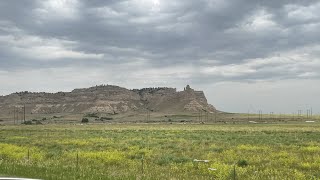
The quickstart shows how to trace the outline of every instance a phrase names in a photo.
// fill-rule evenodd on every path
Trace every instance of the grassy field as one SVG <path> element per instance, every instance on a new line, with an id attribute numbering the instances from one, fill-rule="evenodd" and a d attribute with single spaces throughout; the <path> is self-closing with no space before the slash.
<path id="1" fill-rule="evenodd" d="M 0 126 L 0 175 L 48 179 L 253 179 L 320 179 L 320 123 L 306 123 L 251 124 L 182 124 L 105 124 L 83 125 L 66 125 Z M 209 162 L 195 162 L 194 159 L 203 160 L 209 160 Z"/>

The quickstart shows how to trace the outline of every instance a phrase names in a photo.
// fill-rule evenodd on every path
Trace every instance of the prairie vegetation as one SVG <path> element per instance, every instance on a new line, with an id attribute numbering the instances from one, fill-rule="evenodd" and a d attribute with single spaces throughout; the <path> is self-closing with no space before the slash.
<path id="1" fill-rule="evenodd" d="M 311 124 L 303 123 L 287 123 L 285 124 L 188 124 L 132 124 L 76 125 L 0 126 L 0 175 L 48 179 L 234 179 L 320 179 L 320 124 L 316 123 Z M 193 161 L 196 160 L 209 160 L 209 162 Z"/>

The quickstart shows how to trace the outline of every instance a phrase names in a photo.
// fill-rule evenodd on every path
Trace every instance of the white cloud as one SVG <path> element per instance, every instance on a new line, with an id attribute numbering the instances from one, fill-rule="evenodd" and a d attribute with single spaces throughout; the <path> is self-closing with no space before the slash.
<path id="1" fill-rule="evenodd" d="M 33 10 L 36 16 L 41 18 L 42 19 L 75 19 L 79 17 L 79 12 L 80 2 L 77 0 L 41 0 L 39 1 L 40 7 Z"/>
<path id="2" fill-rule="evenodd" d="M 247 16 L 239 22 L 232 27 L 224 30 L 225 34 L 235 34 L 241 37 L 241 33 L 249 33 L 255 36 L 261 35 L 270 35 L 270 32 L 275 32 L 279 33 L 282 32 L 286 33 L 286 29 L 282 28 L 281 27 L 278 23 L 273 20 L 274 15 L 270 13 L 264 9 L 258 9 L 260 10 L 255 10 L 254 12 Z"/>
<path id="3" fill-rule="evenodd" d="M 106 6 L 90 8 L 88 12 L 89 14 L 102 19 L 104 24 L 110 25 L 121 26 L 131 24 L 147 25 L 150 24 L 158 24 L 163 25 L 163 23 L 168 24 L 168 21 L 174 21 L 176 17 L 176 13 L 169 11 L 161 11 L 169 7 L 163 7 L 165 3 L 167 5 L 171 3 L 155 0 L 132 0 L 130 1 L 120 1 L 116 3 L 112 6 Z"/>
<path id="4" fill-rule="evenodd" d="M 254 31 L 252 32 L 259 31 L 263 31 L 276 29 L 278 28 L 278 24 L 274 21 L 272 19 L 273 15 L 265 10 L 264 9 L 256 11 L 252 16 L 249 17 L 240 25 L 242 29 L 246 30 L 247 31 Z"/>
<path id="5" fill-rule="evenodd" d="M 174 65 L 170 67 L 158 68 L 153 68 L 147 67 L 145 68 L 141 71 L 133 72 L 133 77 L 135 77 L 139 79 L 156 79 L 166 81 L 171 81 L 169 80 L 173 77 L 180 79 L 181 78 L 189 78 L 194 74 L 197 72 L 195 68 L 190 65 L 178 66 L 174 66 Z"/>
<path id="6" fill-rule="evenodd" d="M 319 12 L 320 4 L 320 3 L 316 3 L 309 6 L 304 6 L 293 4 L 286 5 L 284 8 L 286 12 L 289 19 L 301 21 L 315 20 L 319 20 L 320 16 L 320 10 Z"/>
<path id="7" fill-rule="evenodd" d="M 19 33 L 23 31 L 22 30 L 15 26 L 14 25 L 12 22 L 8 21 L 0 20 L 0 31 L 15 33 Z"/>
<path id="8" fill-rule="evenodd" d="M 158 0 L 131 0 L 129 1 L 121 2 L 122 5 L 125 6 L 134 8 L 134 11 L 145 14 L 146 13 L 152 14 L 153 13 L 159 13 L 157 12 L 161 11 L 162 2 Z"/>
<path id="9" fill-rule="evenodd" d="M 217 77 L 225 78 L 234 77 L 239 78 L 242 76 L 250 75 L 250 78 L 259 80 L 258 79 L 262 78 L 258 75 L 264 72 L 265 78 L 276 79 L 280 79 L 284 76 L 288 76 L 285 78 L 309 78 L 316 77 L 319 75 L 317 71 L 320 67 L 320 60 L 317 54 L 314 54 L 320 51 L 320 45 L 313 46 L 309 46 L 285 52 L 277 53 L 268 57 L 264 58 L 248 59 L 242 63 L 236 64 L 218 65 L 202 67 L 201 73 Z"/>
<path id="10" fill-rule="evenodd" d="M 247 74 L 251 74 L 256 72 L 257 71 L 246 64 L 242 64 L 238 65 L 234 64 L 227 64 L 229 65 L 218 66 L 208 67 L 204 67 L 201 72 L 205 74 L 216 76 L 225 77 L 237 77 L 242 76 Z"/>
<path id="11" fill-rule="evenodd" d="M 16 35 L 18 36 L 10 35 L 0 35 L 0 43 L 7 43 L 12 51 L 22 56 L 34 59 L 45 60 L 51 60 L 64 58 L 83 59 L 99 59 L 103 58 L 103 54 L 94 54 L 73 50 L 77 43 L 73 41 L 63 40 L 54 38 L 48 39 L 42 38 L 38 36 L 26 35 Z"/>
<path id="12" fill-rule="evenodd" d="M 117 11 L 114 9 L 110 7 L 104 6 L 103 7 L 99 7 L 93 8 L 89 10 L 89 13 L 98 17 L 109 19 L 116 18 L 125 18 L 128 14 L 129 13 Z"/>
<path id="13" fill-rule="evenodd" d="M 214 12 L 221 11 L 225 8 L 228 7 L 229 4 L 228 1 L 222 0 L 203 0 L 206 2 L 208 10 L 207 8 L 207 10 L 212 11 L 216 11 Z"/>
<path id="14" fill-rule="evenodd" d="M 298 77 L 307 78 L 311 78 L 320 76 L 319 75 L 319 73 L 315 72 L 305 72 L 303 73 L 298 75 Z"/>

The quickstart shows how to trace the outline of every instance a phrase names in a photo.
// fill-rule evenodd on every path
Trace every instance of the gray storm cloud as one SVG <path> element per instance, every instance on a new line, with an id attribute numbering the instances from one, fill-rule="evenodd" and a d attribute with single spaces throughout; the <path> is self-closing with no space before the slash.
<path id="1" fill-rule="evenodd" d="M 269 89 L 270 94 L 280 95 L 287 90 L 283 83 L 298 89 L 307 81 L 312 91 L 319 90 L 320 66 L 320 38 L 318 31 L 320 27 L 320 2 L 316 1 L 286 0 L 282 1 L 270 0 L 255 1 L 241 0 L 228 1 L 218 0 L 116 0 L 105 1 L 99 0 L 86 1 L 76 0 L 40 0 L 36 1 L 20 0 L 0 1 L 0 82 L 6 85 L 0 90 L 2 95 L 21 90 L 48 91 L 70 90 L 77 87 L 84 87 L 97 84 L 115 84 L 131 88 L 151 86 L 174 86 L 180 88 L 189 83 L 208 92 L 209 101 L 221 108 L 232 111 L 246 111 L 249 103 L 259 106 L 259 102 L 247 101 L 241 98 L 249 94 L 253 97 L 260 97 L 257 88 L 267 84 L 276 88 Z M 307 102 L 301 100 L 289 107 L 282 106 L 283 111 L 292 111 L 299 106 L 314 106 L 319 105 L 315 99 Z M 241 87 L 243 95 L 232 95 L 234 100 L 238 99 L 242 103 L 235 103 L 227 98 L 221 99 L 230 87 L 236 89 Z M 266 101 L 266 109 L 272 109 L 272 104 Z M 309 93 L 295 91 L 292 96 Z"/>

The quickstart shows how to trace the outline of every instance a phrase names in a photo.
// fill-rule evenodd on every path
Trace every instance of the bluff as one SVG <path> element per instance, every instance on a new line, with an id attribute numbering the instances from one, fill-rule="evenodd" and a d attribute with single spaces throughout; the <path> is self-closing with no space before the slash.
<path id="1" fill-rule="evenodd" d="M 178 91 L 174 88 L 161 87 L 159 88 L 147 88 L 130 90 L 122 87 L 110 85 L 101 85 L 88 88 L 76 89 L 70 92 L 47 93 L 43 92 L 38 93 L 26 92 L 15 93 L 5 96 L 0 96 L 0 111 L 9 113 L 15 107 L 21 107 L 25 105 L 27 111 L 36 114 L 67 113 L 87 113 L 91 112 L 114 113 L 112 114 L 131 112 L 129 111 L 144 112 L 150 111 L 153 112 L 192 112 L 203 111 L 212 112 L 216 110 L 213 106 L 208 103 L 203 91 L 197 91 L 193 89 L 188 85 L 183 91 Z"/>

